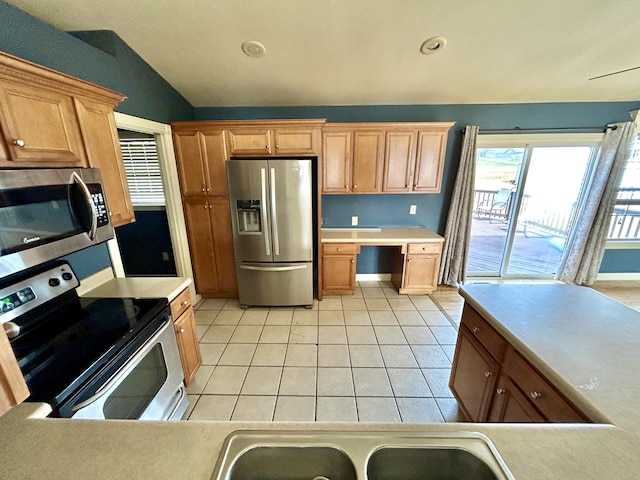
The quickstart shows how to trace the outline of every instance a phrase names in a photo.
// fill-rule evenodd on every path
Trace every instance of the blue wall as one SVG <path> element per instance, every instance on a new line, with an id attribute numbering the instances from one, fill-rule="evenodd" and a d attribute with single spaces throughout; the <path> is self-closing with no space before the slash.
<path id="1" fill-rule="evenodd" d="M 95 32 L 84 34 L 85 39 L 103 48 L 106 52 L 70 34 L 57 29 L 0 0 L 0 50 L 30 61 L 126 94 L 128 98 L 116 107 L 116 111 L 164 123 L 174 120 L 190 120 L 194 118 L 194 108 L 168 83 L 118 37 L 112 32 Z M 78 276 L 82 278 L 111 265 L 106 245 L 99 245 L 81 251 L 67 257 Z"/>
<path id="2" fill-rule="evenodd" d="M 200 120 L 302 118 L 325 118 L 330 122 L 393 121 L 452 121 L 456 122 L 449 135 L 442 191 L 438 194 L 376 195 L 324 195 L 322 199 L 322 215 L 325 227 L 351 227 L 351 215 L 359 215 L 359 227 L 423 226 L 443 234 L 451 194 L 459 160 L 462 128 L 467 125 L 478 125 L 480 130 L 522 128 L 601 127 L 611 122 L 628 121 L 630 111 L 640 108 L 639 102 L 550 103 L 531 104 L 439 105 L 280 107 L 195 108 L 195 117 Z M 358 258 L 358 273 L 389 273 L 389 263 L 382 249 L 376 258 L 375 248 L 367 251 Z M 629 271 L 612 269 L 619 268 L 613 259 L 618 255 L 607 252 L 601 271 Z M 635 271 L 640 271 L 640 250 L 626 251 L 627 260 L 633 260 Z M 417 215 L 408 215 L 409 207 L 413 204 L 417 205 Z"/>

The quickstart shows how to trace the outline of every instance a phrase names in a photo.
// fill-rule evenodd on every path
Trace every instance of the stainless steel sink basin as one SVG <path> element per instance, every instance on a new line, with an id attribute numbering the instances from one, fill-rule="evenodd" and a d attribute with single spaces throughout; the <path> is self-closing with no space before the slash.
<path id="1" fill-rule="evenodd" d="M 419 447 L 383 447 L 372 454 L 367 464 L 367 476 L 369 480 L 445 480 L 461 480 L 465 479 L 484 480 L 495 480 L 499 478 L 487 464 L 478 457 L 469 451 L 459 448 Z"/>
<path id="2" fill-rule="evenodd" d="M 475 432 L 432 433 L 392 432 L 334 432 L 249 431 L 232 433 L 227 439 L 214 473 L 214 480 L 384 480 L 460 480 L 464 479 L 483 480 L 514 480 L 506 465 L 489 439 L 483 435 Z"/>
<path id="3" fill-rule="evenodd" d="M 241 454 L 231 468 L 228 478 L 241 480 L 276 480 L 319 479 L 326 478 L 332 480 L 356 480 L 356 474 L 354 465 L 345 453 L 335 448 L 329 447 L 301 446 L 257 446 L 250 449 Z"/>

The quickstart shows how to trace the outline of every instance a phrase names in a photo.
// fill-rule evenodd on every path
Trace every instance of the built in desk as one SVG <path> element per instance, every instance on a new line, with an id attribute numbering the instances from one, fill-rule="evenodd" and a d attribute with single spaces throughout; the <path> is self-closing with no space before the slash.
<path id="1" fill-rule="evenodd" d="M 436 289 L 444 238 L 432 231 L 422 227 L 409 227 L 405 228 L 367 228 L 345 229 L 322 229 L 321 248 L 320 292 L 319 299 L 324 295 L 346 295 L 354 293 L 357 258 L 361 246 L 386 246 L 395 247 L 394 252 L 391 281 L 401 294 L 428 294 Z"/>

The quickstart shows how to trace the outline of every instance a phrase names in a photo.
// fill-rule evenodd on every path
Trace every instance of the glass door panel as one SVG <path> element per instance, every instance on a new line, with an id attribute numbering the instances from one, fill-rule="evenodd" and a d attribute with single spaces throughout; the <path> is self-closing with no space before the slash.
<path id="1" fill-rule="evenodd" d="M 552 276 L 556 272 L 568 234 L 573 224 L 578 208 L 585 177 L 587 173 L 593 149 L 587 146 L 571 146 L 567 147 L 531 147 L 531 156 L 522 183 L 523 187 L 519 193 L 519 207 L 513 216 L 511 248 L 505 252 L 506 276 Z"/>

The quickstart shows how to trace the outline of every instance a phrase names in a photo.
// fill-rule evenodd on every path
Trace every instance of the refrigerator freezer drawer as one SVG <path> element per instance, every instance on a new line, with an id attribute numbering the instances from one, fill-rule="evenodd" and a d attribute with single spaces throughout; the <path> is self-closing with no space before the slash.
<path id="1" fill-rule="evenodd" d="M 302 263 L 237 263 L 237 267 L 239 294 L 239 301 L 242 306 L 280 306 L 313 305 L 313 262 L 304 262 Z"/>

